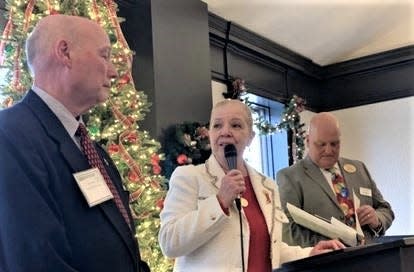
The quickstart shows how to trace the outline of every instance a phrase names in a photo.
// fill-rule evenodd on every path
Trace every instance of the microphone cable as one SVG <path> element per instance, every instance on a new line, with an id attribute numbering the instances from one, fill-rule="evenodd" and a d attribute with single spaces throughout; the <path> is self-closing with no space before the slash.
<path id="1" fill-rule="evenodd" d="M 244 250 L 243 235 L 242 217 L 241 205 L 240 198 L 236 198 L 235 200 L 239 215 L 240 234 L 240 239 L 241 253 L 242 267 L 242 271 L 244 272 L 245 270 Z"/>

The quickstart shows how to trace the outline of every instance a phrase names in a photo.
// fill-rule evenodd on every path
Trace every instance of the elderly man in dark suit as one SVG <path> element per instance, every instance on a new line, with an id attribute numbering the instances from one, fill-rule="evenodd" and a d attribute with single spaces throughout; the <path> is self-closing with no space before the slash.
<path id="1" fill-rule="evenodd" d="M 11 108 L 0 111 L 0 268 L 1 272 L 73 272 L 77 271 L 98 272 L 137 272 L 148 271 L 146 264 L 141 260 L 132 219 L 128 204 L 129 196 L 123 189 L 120 176 L 108 155 L 97 145 L 89 144 L 99 166 L 94 168 L 76 131 L 80 125 L 77 117 L 86 112 L 96 104 L 105 101 L 109 94 L 112 79 L 118 75 L 110 59 L 111 47 L 108 36 L 98 24 L 85 18 L 62 15 L 53 15 L 41 19 L 28 39 L 26 45 L 27 60 L 34 77 L 33 87 L 21 102 Z"/>
<path id="2" fill-rule="evenodd" d="M 291 167 L 280 170 L 277 175 L 282 205 L 290 220 L 289 224 L 285 224 L 283 232 L 283 240 L 289 244 L 304 246 L 311 246 L 319 241 L 329 239 L 295 223 L 291 217 L 286 207 L 286 203 L 290 203 L 307 212 L 328 219 L 333 217 L 355 228 L 357 215 L 367 243 L 371 241 L 376 237 L 384 235 L 394 219 L 394 214 L 389 203 L 384 200 L 382 195 L 370 175 L 366 167 L 362 162 L 339 157 L 340 147 L 340 130 L 338 121 L 334 115 L 324 112 L 315 115 L 311 120 L 306 141 L 308 148 L 308 156 Z M 353 205 L 353 191 L 360 200 L 360 205 L 358 209 Z"/>

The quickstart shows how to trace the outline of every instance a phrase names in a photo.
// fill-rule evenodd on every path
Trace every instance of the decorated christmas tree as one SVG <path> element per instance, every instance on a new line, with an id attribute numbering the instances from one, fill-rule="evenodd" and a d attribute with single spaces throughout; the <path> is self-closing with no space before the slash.
<path id="1" fill-rule="evenodd" d="M 131 206 L 136 225 L 142 258 L 148 262 L 152 271 L 170 271 L 172 267 L 172 261 L 163 257 L 158 244 L 157 236 L 160 225 L 159 214 L 165 194 L 164 181 L 159 164 L 160 158 L 157 153 L 161 145 L 151 138 L 147 132 L 140 130 L 138 124 L 144 117 L 150 106 L 144 93 L 135 89 L 131 73 L 131 66 L 133 53 L 129 48 L 122 33 L 116 13 L 117 7 L 113 0 L 84 0 L 80 1 L 64 0 L 59 1 L 55 0 L 8 0 L 6 4 L 8 22 L 4 29 L 0 45 L 0 66 L 7 69 L 5 85 L 1 86 L 0 93 L 5 98 L 2 102 L 2 107 L 9 107 L 22 98 L 25 93 L 31 86 L 32 80 L 28 70 L 24 53 L 24 43 L 27 36 L 41 17 L 56 14 L 67 14 L 86 17 L 96 21 L 107 31 L 112 43 L 112 60 L 117 69 L 119 77 L 112 86 L 109 100 L 104 104 L 96 107 L 89 112 L 86 117 L 87 126 L 90 133 L 95 140 L 104 145 L 114 161 L 123 179 L 124 185 L 131 193 Z"/>

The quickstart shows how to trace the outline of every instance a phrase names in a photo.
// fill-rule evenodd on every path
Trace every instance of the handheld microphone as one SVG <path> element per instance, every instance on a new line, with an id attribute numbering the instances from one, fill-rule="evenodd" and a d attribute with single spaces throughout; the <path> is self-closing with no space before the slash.
<path id="1" fill-rule="evenodd" d="M 237 169 L 237 151 L 234 145 L 233 144 L 229 144 L 224 147 L 224 155 L 226 159 L 228 166 L 229 170 L 236 169 Z M 243 240 L 243 231 L 242 222 L 241 205 L 240 194 L 235 200 L 236 206 L 238 210 L 239 214 L 240 234 L 241 257 L 242 265 L 242 271 L 245 271 L 244 249 Z"/>
<path id="2" fill-rule="evenodd" d="M 233 144 L 229 144 L 224 147 L 224 155 L 226 159 L 228 166 L 229 170 L 236 169 L 237 169 L 237 151 L 234 145 Z M 240 211 L 241 209 L 241 205 L 240 196 L 238 196 L 235 200 L 236 205 L 238 210 Z"/>
<path id="3" fill-rule="evenodd" d="M 224 147 L 224 155 L 226 159 L 228 166 L 230 170 L 238 168 L 237 167 L 237 151 L 234 145 L 233 144 L 229 144 Z"/>

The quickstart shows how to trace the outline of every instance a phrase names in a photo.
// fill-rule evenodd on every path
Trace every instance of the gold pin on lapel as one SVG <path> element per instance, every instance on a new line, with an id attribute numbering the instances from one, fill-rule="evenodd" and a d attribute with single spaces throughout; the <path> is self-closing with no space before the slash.
<path id="1" fill-rule="evenodd" d="M 248 206 L 248 202 L 247 199 L 246 199 L 243 197 L 240 198 L 242 208 L 243 207 L 247 207 Z"/>
<path id="2" fill-rule="evenodd" d="M 264 190 L 263 191 L 263 192 L 265 196 L 266 200 L 266 204 L 270 204 L 271 202 L 271 198 L 268 191 Z"/>
<path id="3" fill-rule="evenodd" d="M 345 164 L 343 167 L 344 170 L 349 173 L 355 173 L 356 171 L 356 167 L 354 165 L 350 164 Z"/>

